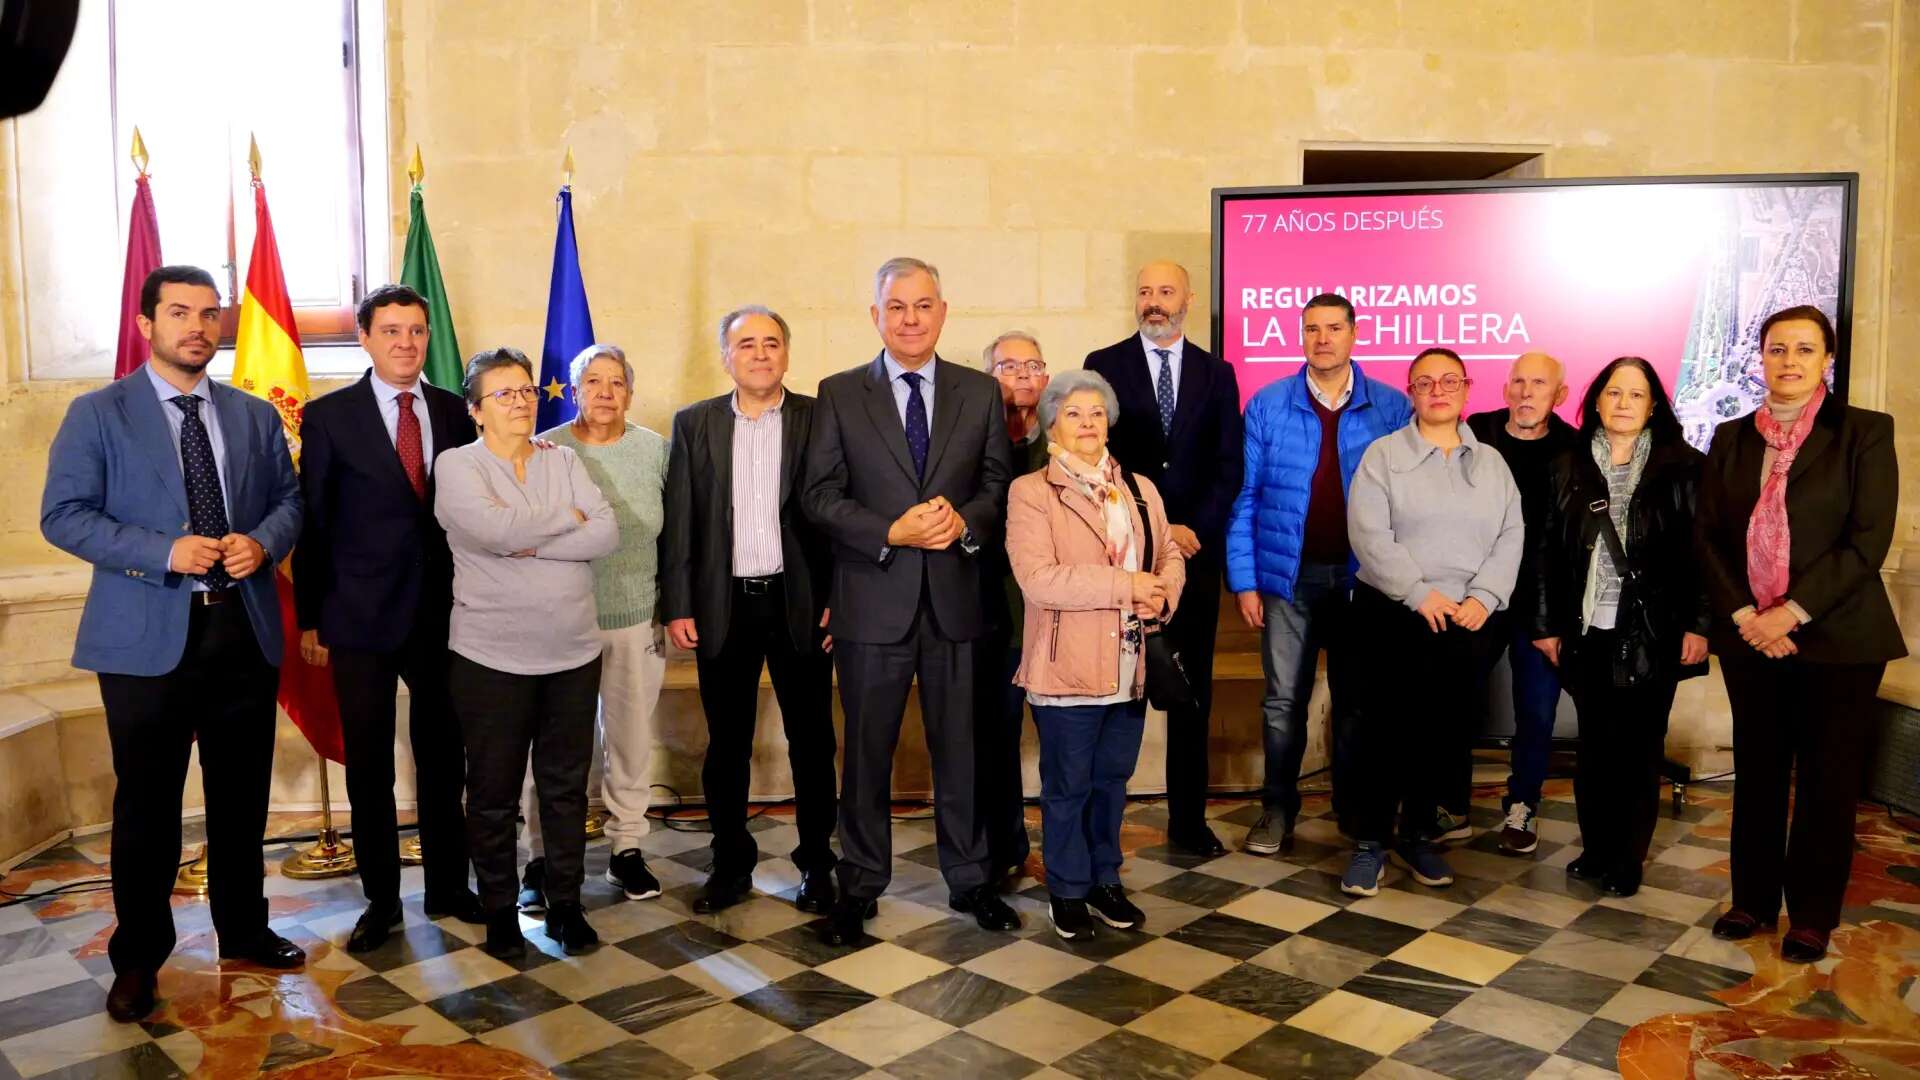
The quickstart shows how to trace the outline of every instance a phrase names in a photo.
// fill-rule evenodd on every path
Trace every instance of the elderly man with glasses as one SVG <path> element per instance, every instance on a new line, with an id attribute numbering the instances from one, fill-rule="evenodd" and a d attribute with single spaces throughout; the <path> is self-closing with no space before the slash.
<path id="1" fill-rule="evenodd" d="M 1021 660 L 1022 597 L 1003 549 L 988 551 L 982 579 L 984 604 L 991 620 L 988 636 L 980 644 L 975 666 L 976 787 L 979 810 L 990 851 L 990 871 L 995 881 L 1017 876 L 1031 851 L 1025 820 L 1020 738 L 1025 710 L 1024 692 L 1012 682 Z M 1029 333 L 1010 329 L 983 348 L 983 363 L 999 384 L 1016 477 L 1042 469 L 1047 464 L 1049 441 L 1038 418 L 1038 402 L 1050 379 L 1039 342 Z"/>

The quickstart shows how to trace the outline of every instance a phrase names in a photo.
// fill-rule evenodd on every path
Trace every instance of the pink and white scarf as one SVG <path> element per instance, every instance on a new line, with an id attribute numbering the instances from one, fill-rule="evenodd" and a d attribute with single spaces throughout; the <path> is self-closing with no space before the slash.
<path id="1" fill-rule="evenodd" d="M 1755 426 L 1767 445 L 1777 452 L 1751 515 L 1747 536 L 1747 568 L 1749 583 L 1757 610 L 1766 611 L 1780 603 L 1788 591 L 1791 538 L 1786 498 L 1788 475 L 1827 395 L 1825 383 L 1819 383 L 1813 395 L 1791 426 L 1784 426 L 1774 417 L 1771 403 L 1763 405 L 1755 414 Z"/>
<path id="2" fill-rule="evenodd" d="M 1073 481 L 1076 488 L 1100 510 L 1105 530 L 1106 552 L 1110 565 L 1124 568 L 1136 545 L 1130 507 L 1132 497 L 1118 474 L 1118 465 L 1110 454 L 1104 455 L 1098 466 L 1090 466 L 1054 443 L 1049 443 L 1049 452 Z M 1135 568 L 1141 564 L 1136 559 Z"/>

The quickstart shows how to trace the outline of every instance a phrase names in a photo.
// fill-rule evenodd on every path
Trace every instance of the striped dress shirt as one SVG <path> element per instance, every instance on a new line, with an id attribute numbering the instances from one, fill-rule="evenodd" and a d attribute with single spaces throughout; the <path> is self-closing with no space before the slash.
<path id="1" fill-rule="evenodd" d="M 757 418 L 750 418 L 739 408 L 738 391 L 728 400 L 734 416 L 732 447 L 733 551 L 732 572 L 735 577 L 763 577 L 783 572 L 784 558 L 779 516 L 782 462 L 783 408 L 785 397 L 784 389 L 780 399 Z"/>

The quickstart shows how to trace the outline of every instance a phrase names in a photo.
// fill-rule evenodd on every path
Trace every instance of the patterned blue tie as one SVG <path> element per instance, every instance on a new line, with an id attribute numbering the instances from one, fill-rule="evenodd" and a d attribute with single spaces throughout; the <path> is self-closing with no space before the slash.
<path id="1" fill-rule="evenodd" d="M 925 404 L 920 388 L 923 376 L 916 372 L 906 372 L 901 376 L 907 383 L 909 390 L 905 419 L 905 434 L 915 467 L 917 480 L 923 481 L 930 440 L 929 427 Z"/>
<path id="2" fill-rule="evenodd" d="M 216 539 L 226 536 L 230 531 L 222 494 L 218 469 L 207 430 L 199 414 L 200 398 L 193 395 L 180 395 L 169 400 L 182 411 L 180 449 L 190 512 L 190 527 L 193 534 Z M 232 587 L 234 583 L 222 564 L 216 563 L 201 579 L 209 589 L 217 591 Z"/>
<path id="3" fill-rule="evenodd" d="M 1164 348 L 1157 348 L 1152 351 L 1160 357 L 1160 362 L 1156 388 L 1156 395 L 1163 435 L 1169 435 L 1174 416 L 1175 398 L 1171 376 L 1170 349 Z"/>

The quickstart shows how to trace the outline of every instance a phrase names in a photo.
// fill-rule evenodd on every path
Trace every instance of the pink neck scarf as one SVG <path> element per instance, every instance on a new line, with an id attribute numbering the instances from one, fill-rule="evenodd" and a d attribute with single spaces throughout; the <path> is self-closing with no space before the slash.
<path id="1" fill-rule="evenodd" d="M 1821 383 L 1791 426 L 1784 426 L 1774 418 L 1771 404 L 1763 405 L 1755 414 L 1755 426 L 1767 445 L 1777 452 L 1751 515 L 1747 536 L 1747 573 L 1756 608 L 1764 612 L 1779 604 L 1788 590 L 1791 540 L 1786 494 L 1788 474 L 1827 395 L 1826 386 Z"/>

